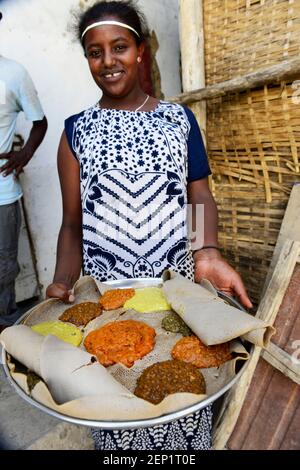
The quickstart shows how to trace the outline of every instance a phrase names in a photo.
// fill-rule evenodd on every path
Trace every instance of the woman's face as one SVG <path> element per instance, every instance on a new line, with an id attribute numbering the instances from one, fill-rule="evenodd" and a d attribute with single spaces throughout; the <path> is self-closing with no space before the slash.
<path id="1" fill-rule="evenodd" d="M 112 25 L 106 25 L 93 28 L 86 33 L 84 40 L 84 46 L 89 65 L 93 78 L 105 95 L 116 98 L 121 98 L 126 96 L 139 84 L 138 77 L 138 65 L 137 58 L 143 54 L 144 46 L 142 45 L 138 47 L 136 42 L 131 32 L 123 27 Z"/>

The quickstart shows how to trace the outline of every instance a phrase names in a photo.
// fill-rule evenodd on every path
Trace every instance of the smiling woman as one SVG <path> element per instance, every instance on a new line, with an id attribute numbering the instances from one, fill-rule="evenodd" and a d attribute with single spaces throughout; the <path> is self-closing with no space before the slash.
<path id="1" fill-rule="evenodd" d="M 105 107 L 111 108 L 113 104 L 121 98 L 127 97 L 128 107 L 130 109 L 132 102 L 136 102 L 136 98 L 140 96 L 143 100 L 139 84 L 135 79 L 138 73 L 139 57 L 141 60 L 144 49 L 144 45 L 137 46 L 136 42 L 130 30 L 118 25 L 105 25 L 97 23 L 97 25 L 86 33 L 84 39 L 85 50 L 91 72 L 96 84 L 103 90 L 103 97 L 100 104 Z"/>
<path id="2" fill-rule="evenodd" d="M 130 7 L 127 2 L 101 2 L 86 12 L 79 23 L 79 37 L 82 43 L 89 65 L 91 73 L 97 85 L 101 88 L 103 95 L 100 104 L 105 108 L 136 110 L 135 103 L 139 100 L 144 110 L 151 109 L 158 103 L 144 94 L 137 79 L 139 66 L 142 61 L 145 48 L 145 41 L 148 35 L 148 30 L 145 19 L 141 13 Z M 120 104 L 120 98 L 126 99 Z M 149 102 L 148 107 L 144 107 Z"/>
<path id="3" fill-rule="evenodd" d="M 210 171 L 198 124 L 192 112 L 182 106 L 158 100 L 145 94 L 141 87 L 138 74 L 144 51 L 147 32 L 143 18 L 131 1 L 100 1 L 80 17 L 78 33 L 92 76 L 103 94 L 99 102 L 88 109 L 66 120 L 58 154 L 58 164 L 63 200 L 63 220 L 58 242 L 56 270 L 53 283 L 47 289 L 47 296 L 59 298 L 67 303 L 74 300 L 72 288 L 81 271 L 101 281 L 145 277 L 160 277 L 165 269 L 170 268 L 190 279 L 199 281 L 205 276 L 221 290 L 236 292 L 247 306 L 251 305 L 239 276 L 223 259 L 217 247 L 217 210 L 207 182 Z M 154 450 L 210 449 L 212 414 L 209 407 L 192 415 L 168 424 L 145 429 L 119 431 L 93 430 L 96 448 L 104 450 Z M 204 217 L 205 225 L 202 229 L 205 246 L 193 256 L 187 225 L 187 203 L 205 205 Z"/>

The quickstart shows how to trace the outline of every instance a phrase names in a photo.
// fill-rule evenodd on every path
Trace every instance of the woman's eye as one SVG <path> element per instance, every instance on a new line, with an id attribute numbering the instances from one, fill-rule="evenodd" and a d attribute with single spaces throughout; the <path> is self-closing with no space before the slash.
<path id="1" fill-rule="evenodd" d="M 93 51 L 89 52 L 89 57 L 94 58 L 100 57 L 101 56 L 101 52 L 99 51 Z"/>
<path id="2" fill-rule="evenodd" d="M 126 48 L 126 46 L 122 45 L 118 45 L 120 46 L 116 46 L 115 49 L 117 52 L 123 52 Z"/>

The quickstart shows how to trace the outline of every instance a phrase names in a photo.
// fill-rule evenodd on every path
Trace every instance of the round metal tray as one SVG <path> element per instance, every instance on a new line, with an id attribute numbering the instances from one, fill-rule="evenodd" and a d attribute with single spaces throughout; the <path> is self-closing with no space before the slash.
<path id="1" fill-rule="evenodd" d="M 165 424 L 193 413 L 202 409 L 213 403 L 230 389 L 239 379 L 247 367 L 249 361 L 240 361 L 241 366 L 235 377 L 231 380 L 217 392 L 209 396 L 200 402 L 188 407 L 179 410 L 172 413 L 154 418 L 141 420 L 115 421 L 86 420 L 59 413 L 41 404 L 25 393 L 21 387 L 14 381 L 10 373 L 7 363 L 7 354 L 4 348 L 2 348 L 2 361 L 5 374 L 7 379 L 20 397 L 33 406 L 51 416 L 70 423 L 91 427 L 113 430 L 129 429 L 149 427 L 157 425 Z M 124 280 L 108 281 L 104 283 L 115 288 L 131 288 L 154 287 L 158 287 L 162 285 L 162 280 L 158 278 L 142 278 L 138 279 L 128 279 Z M 218 292 L 219 297 L 226 301 L 229 304 L 243 311 L 246 311 L 236 300 L 228 296 L 222 292 Z M 33 309 L 31 309 L 22 316 L 15 324 L 19 324 L 23 322 Z M 251 355 L 253 347 L 250 343 L 244 342 L 244 345 Z"/>

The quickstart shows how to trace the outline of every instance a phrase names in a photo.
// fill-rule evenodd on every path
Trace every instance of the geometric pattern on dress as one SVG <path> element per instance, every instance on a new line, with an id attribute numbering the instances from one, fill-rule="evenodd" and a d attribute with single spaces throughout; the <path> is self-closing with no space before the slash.
<path id="1" fill-rule="evenodd" d="M 179 450 L 212 450 L 212 444 L 211 436 L 212 430 L 212 415 L 211 404 L 209 406 L 189 416 L 175 420 L 168 424 L 147 428 L 112 431 L 92 429 L 92 434 L 94 441 L 96 450 Z"/>
<path id="2" fill-rule="evenodd" d="M 101 109 L 97 104 L 80 114 L 74 125 L 72 145 L 80 164 L 83 217 L 83 262 L 84 272 L 102 281 L 130 277 L 159 277 L 167 267 L 193 277 L 193 261 L 189 251 L 189 244 L 187 237 L 186 207 L 187 203 L 187 144 L 190 128 L 189 120 L 183 108 L 175 104 L 160 102 L 155 111 L 145 112 L 136 112 L 108 109 Z"/>

